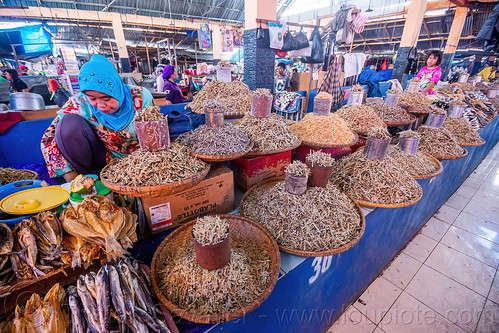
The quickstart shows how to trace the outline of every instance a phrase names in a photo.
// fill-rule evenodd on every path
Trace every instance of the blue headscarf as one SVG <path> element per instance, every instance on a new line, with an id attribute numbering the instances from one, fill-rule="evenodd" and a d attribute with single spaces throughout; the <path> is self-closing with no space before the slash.
<path id="1" fill-rule="evenodd" d="M 92 56 L 91 60 L 83 65 L 80 70 L 78 79 L 81 92 L 90 91 L 97 91 L 111 96 L 119 101 L 119 107 L 117 111 L 111 114 L 105 114 L 98 109 L 90 105 L 93 115 L 97 118 L 98 122 L 111 129 L 117 131 L 124 129 L 131 123 L 135 115 L 131 91 L 129 86 L 125 85 L 112 63 L 103 56 L 96 54 Z"/>

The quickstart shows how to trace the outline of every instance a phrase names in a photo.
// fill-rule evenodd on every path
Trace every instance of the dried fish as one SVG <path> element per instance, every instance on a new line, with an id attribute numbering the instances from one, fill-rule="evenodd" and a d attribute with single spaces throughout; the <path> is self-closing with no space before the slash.
<path id="1" fill-rule="evenodd" d="M 282 117 L 276 114 L 271 114 L 268 118 L 254 116 L 248 113 L 237 126 L 244 130 L 249 137 L 254 141 L 254 145 L 251 151 L 268 152 L 294 147 L 300 144 L 301 140 L 299 136 L 291 131 L 289 125 L 286 124 Z"/>
<path id="2" fill-rule="evenodd" d="M 392 107 L 384 104 L 371 104 L 370 106 L 381 119 L 386 123 L 402 123 L 412 121 L 416 118 L 399 106 Z"/>
<path id="3" fill-rule="evenodd" d="M 190 178 L 206 168 L 206 163 L 199 159 L 190 155 L 190 149 L 184 146 L 174 143 L 167 149 L 155 152 L 151 152 L 140 149 L 125 157 L 113 161 L 104 172 L 101 172 L 101 178 L 115 184 L 131 186 L 153 186 L 171 183 Z"/>
<path id="4" fill-rule="evenodd" d="M 140 319 L 155 332 L 162 333 L 170 333 L 170 331 L 166 326 L 166 325 L 157 319 L 153 317 L 145 311 L 139 307 L 135 307 L 135 312 Z"/>
<path id="5" fill-rule="evenodd" d="M 349 127 L 344 119 L 340 118 L 337 114 L 331 114 L 327 116 L 319 116 L 309 112 L 303 119 L 298 122 L 291 125 L 290 129 L 300 137 L 304 141 L 320 144 L 342 145 L 346 144 L 350 144 L 355 140 L 356 136 Z"/>
<path id="6" fill-rule="evenodd" d="M 348 105 L 343 107 L 335 113 L 337 115 L 344 119 L 350 128 L 355 132 L 365 135 L 374 127 L 386 127 L 386 125 L 380 117 L 375 113 L 373 108 L 369 106 L 365 105 Z"/>
<path id="7" fill-rule="evenodd" d="M 97 306 L 95 298 L 91 294 L 86 285 L 84 276 L 80 276 L 77 281 L 77 293 L 81 300 L 86 318 L 88 327 L 95 332 L 101 332 L 101 326 L 99 320 Z"/>
<path id="8" fill-rule="evenodd" d="M 100 326 L 103 332 L 109 331 L 110 309 L 111 303 L 109 282 L 107 270 L 107 266 L 102 266 L 99 270 L 95 277 L 96 291 L 96 301 Z"/>
<path id="9" fill-rule="evenodd" d="M 0 223 L 0 270 L 2 269 L 4 265 L 8 262 L 9 259 L 8 254 L 12 251 L 14 244 L 14 238 L 11 229 L 4 223 Z"/>
<path id="10" fill-rule="evenodd" d="M 338 160 L 333 166 L 333 170 L 330 177 L 330 181 L 337 185 L 338 187 L 354 199 L 375 203 L 384 204 L 398 204 L 408 202 L 416 198 L 421 195 L 422 190 L 419 184 L 391 157 L 387 156 L 383 159 L 375 159 L 367 158 L 364 154 L 363 149 L 360 149 L 351 154 Z"/>
<path id="11" fill-rule="evenodd" d="M 431 113 L 438 115 L 447 115 L 447 112 L 441 108 L 433 108 L 431 111 Z"/>
<path id="12" fill-rule="evenodd" d="M 406 130 L 398 133 L 399 134 L 399 138 L 419 138 L 421 137 L 419 133 L 415 131 L 410 130 Z"/>
<path id="13" fill-rule="evenodd" d="M 14 228 L 13 233 L 17 241 L 18 252 L 19 256 L 30 268 L 33 272 L 34 276 L 38 279 L 39 276 L 45 276 L 46 274 L 36 267 L 38 252 L 38 248 L 36 243 L 36 239 L 33 232 L 29 226 L 30 220 L 24 220 L 17 224 Z"/>
<path id="14" fill-rule="evenodd" d="M 241 129 L 232 124 L 224 124 L 224 127 L 214 127 L 203 125 L 192 131 L 182 134 L 175 141 L 191 149 L 196 154 L 219 155 L 228 155 L 243 152 L 247 150 L 251 143 L 251 140 L 247 134 Z"/>
<path id="15" fill-rule="evenodd" d="M 391 138 L 391 136 L 385 127 L 373 127 L 369 132 L 367 137 L 370 138 L 380 139 L 384 139 Z"/>
<path id="16" fill-rule="evenodd" d="M 213 245 L 217 244 L 221 242 L 228 236 L 229 232 L 229 225 L 226 220 L 220 218 L 220 216 L 205 216 L 203 217 L 198 217 L 196 222 L 193 227 L 192 231 L 193 235 L 197 242 L 203 245 Z"/>
<path id="17" fill-rule="evenodd" d="M 443 124 L 443 128 L 447 129 L 456 139 L 459 145 L 480 145 L 485 143 L 485 140 L 481 138 L 479 134 L 473 128 L 469 122 L 466 118 L 453 118 L 447 117 Z"/>
<path id="18" fill-rule="evenodd" d="M 72 333 L 86 333 L 87 329 L 87 325 L 85 317 L 83 310 L 83 306 L 80 299 L 74 286 L 70 286 L 67 291 L 69 307 L 71 312 L 71 323 Z"/>
<path id="19" fill-rule="evenodd" d="M 285 185 L 282 181 L 270 187 L 261 187 L 253 191 L 243 202 L 244 215 L 254 219 L 267 228 L 275 238 L 278 244 L 300 250 L 309 251 L 321 251 L 330 250 L 347 244 L 361 232 L 361 217 L 352 200 L 338 190 L 336 186 L 329 184 L 324 188 L 320 187 L 310 187 L 304 194 L 299 196 L 288 193 L 285 189 Z"/>
<path id="20" fill-rule="evenodd" d="M 186 106 L 191 108 L 193 112 L 203 114 L 204 112 L 203 104 L 206 100 L 217 99 L 224 105 L 224 113 L 237 112 L 241 112 L 245 113 L 250 111 L 251 101 L 251 92 L 248 86 L 240 81 L 224 82 L 216 80 L 208 82 L 198 94 L 194 97 L 193 101 Z"/>
<path id="21" fill-rule="evenodd" d="M 108 277 L 109 275 L 111 301 L 118 317 L 118 321 L 120 322 L 120 325 L 124 325 L 126 318 L 126 309 L 124 297 L 121 287 L 120 279 L 119 274 L 116 268 L 111 265 L 107 265 Z"/>
<path id="22" fill-rule="evenodd" d="M 38 247 L 43 254 L 42 258 L 51 261 L 59 259 L 62 251 L 63 230 L 56 213 L 48 211 L 38 213 L 35 217 L 31 218 L 33 222 L 30 226 L 36 237 Z"/>
<path id="23" fill-rule="evenodd" d="M 430 106 L 433 102 L 422 93 L 420 92 L 413 93 L 407 92 L 403 92 L 400 96 L 398 103 L 398 105 L 405 105 L 414 106 L 419 105 Z"/>
<path id="24" fill-rule="evenodd" d="M 332 166 L 335 160 L 334 159 L 330 154 L 323 153 L 322 151 L 318 150 L 314 151 L 311 151 L 306 157 L 306 161 L 310 163 L 311 166 L 317 165 L 323 167 L 327 167 Z"/>
<path id="25" fill-rule="evenodd" d="M 435 156 L 444 157 L 455 157 L 459 156 L 463 154 L 465 150 L 459 146 L 456 138 L 445 128 L 433 128 L 425 126 L 421 126 L 418 130 L 418 132 L 421 136 L 418 149 L 423 152 L 425 152 Z"/>
<path id="26" fill-rule="evenodd" d="M 362 86 L 358 84 L 355 85 L 351 87 L 353 88 L 348 89 L 351 91 L 349 92 L 364 92 L 364 90 Z"/>
<path id="27" fill-rule="evenodd" d="M 326 92 L 320 92 L 314 97 L 317 99 L 332 99 L 332 95 Z"/>
<path id="28" fill-rule="evenodd" d="M 164 119 L 165 117 L 162 113 L 161 115 L 160 108 L 157 106 L 151 106 L 143 109 L 136 115 L 135 120 L 135 121 L 139 122 L 140 121 L 156 121 Z"/>
<path id="29" fill-rule="evenodd" d="M 435 164 L 421 153 L 419 151 L 415 154 L 409 154 L 405 152 L 400 150 L 398 145 L 391 145 L 388 151 L 388 155 L 392 158 L 405 170 L 413 177 L 423 177 L 434 173 L 439 170 L 439 166 Z"/>
<path id="30" fill-rule="evenodd" d="M 37 175 L 35 176 L 34 172 L 30 170 L 19 169 L 7 168 L 0 168 L 0 185 L 4 185 L 10 183 L 21 180 L 35 179 L 39 179 Z"/>
<path id="31" fill-rule="evenodd" d="M 309 176 L 311 172 L 308 166 L 304 163 L 300 161 L 296 160 L 295 160 L 285 168 L 285 173 L 295 177 L 302 177 Z"/>
<path id="32" fill-rule="evenodd" d="M 257 88 L 253 93 L 253 95 L 260 96 L 272 96 L 272 95 L 269 89 L 261 88 Z"/>

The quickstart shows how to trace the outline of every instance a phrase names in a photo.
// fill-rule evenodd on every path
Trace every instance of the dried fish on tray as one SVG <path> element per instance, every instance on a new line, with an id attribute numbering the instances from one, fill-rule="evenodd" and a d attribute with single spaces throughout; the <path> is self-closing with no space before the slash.
<path id="1" fill-rule="evenodd" d="M 275 241 L 266 229 L 249 219 L 233 215 L 219 215 L 228 222 L 230 230 L 231 257 L 229 263 L 220 269 L 208 270 L 203 268 L 197 263 L 192 238 L 192 227 L 196 221 L 192 221 L 178 228 L 163 241 L 154 254 L 151 270 L 151 277 L 153 288 L 161 302 L 171 311 L 185 319 L 199 323 L 213 323 L 232 320 L 247 314 L 257 308 L 270 294 L 278 278 L 280 262 L 279 250 Z"/>
<path id="2" fill-rule="evenodd" d="M 198 94 L 194 97 L 193 101 L 186 106 L 191 108 L 193 112 L 197 113 L 204 114 L 204 110 L 203 103 L 208 100 L 213 99 L 219 100 L 224 106 L 224 114 L 227 115 L 236 112 L 242 115 L 250 111 L 251 103 L 251 97 L 252 93 L 247 85 L 240 81 L 224 82 L 213 80 L 205 85 Z"/>
<path id="3" fill-rule="evenodd" d="M 212 127 L 205 125 L 201 125 L 195 130 L 184 133 L 177 138 L 176 142 L 189 148 L 198 157 L 205 160 L 209 160 L 208 156 L 218 157 L 229 156 L 236 154 L 244 154 L 251 150 L 252 146 L 252 142 L 249 136 L 240 128 L 231 124 L 224 124 L 223 127 Z"/>
<path id="4" fill-rule="evenodd" d="M 372 104 L 371 107 L 376 113 L 388 126 L 393 127 L 405 125 L 413 123 L 417 119 L 413 115 L 409 114 L 409 113 L 399 106 L 392 107 L 382 104 Z"/>
<path id="5" fill-rule="evenodd" d="M 34 179 L 38 179 L 39 175 L 35 172 L 31 170 L 18 169 L 8 168 L 0 168 L 0 186 L 3 185 L 17 181 L 22 180 Z"/>
<path id="6" fill-rule="evenodd" d="M 458 159 L 466 156 L 467 152 L 464 148 L 460 147 L 455 137 L 445 128 L 433 128 L 425 126 L 421 126 L 418 130 L 418 132 L 421 136 L 419 146 L 420 151 L 430 154 L 439 159 Z"/>
<path id="7" fill-rule="evenodd" d="M 459 118 L 453 118 L 447 117 L 443 124 L 443 128 L 447 129 L 456 139 L 460 146 L 477 146 L 485 144 L 485 140 L 480 137 L 480 136 L 467 119 L 463 117 Z"/>
<path id="8" fill-rule="evenodd" d="M 374 110 L 371 106 L 363 105 L 349 105 L 343 107 L 335 113 L 337 115 L 346 121 L 350 129 L 357 133 L 361 135 L 367 135 L 370 130 L 375 127 L 382 127 L 386 128 L 386 125 L 380 117 L 376 114 Z"/>
<path id="9" fill-rule="evenodd" d="M 398 105 L 402 106 L 406 106 L 423 105 L 430 106 L 432 103 L 430 99 L 426 97 L 423 93 L 419 92 L 413 93 L 407 92 L 403 92 L 400 96 L 398 103 Z"/>
<path id="10" fill-rule="evenodd" d="M 322 148 L 348 146 L 353 145 L 357 140 L 357 136 L 348 126 L 345 120 L 344 120 L 334 113 L 327 116 L 318 116 L 312 113 L 308 113 L 303 119 L 298 122 L 291 125 L 290 129 L 299 136 L 303 140 L 303 144 L 308 146 Z"/>
<path id="11" fill-rule="evenodd" d="M 414 154 L 409 154 L 399 149 L 399 145 L 391 145 L 388 151 L 388 155 L 394 160 L 415 179 L 423 179 L 435 177 L 443 171 L 442 164 L 437 159 L 430 155 L 419 151 Z"/>
<path id="12" fill-rule="evenodd" d="M 286 123 L 282 117 L 276 114 L 271 114 L 268 118 L 256 117 L 248 113 L 237 126 L 244 130 L 247 134 L 254 142 L 253 148 L 249 154 L 272 154 L 277 151 L 294 149 L 301 144 L 301 140 L 299 136 L 290 130 L 290 127 Z"/>
<path id="13" fill-rule="evenodd" d="M 288 193 L 285 188 L 285 182 L 280 179 L 275 179 L 256 186 L 246 193 L 241 202 L 241 213 L 245 216 L 253 219 L 267 228 L 274 237 L 283 251 L 302 256 L 326 256 L 345 251 L 358 242 L 364 231 L 364 217 L 357 205 L 348 196 L 341 192 L 336 186 L 329 184 L 325 187 L 309 187 L 303 195 L 296 195 Z"/>
<path id="14" fill-rule="evenodd" d="M 392 158 L 389 156 L 383 159 L 371 159 L 366 157 L 361 149 L 355 152 L 338 160 L 333 166 L 333 170 L 330 177 L 330 181 L 337 186 L 359 204 L 374 207 L 394 208 L 407 206 L 416 203 L 422 196 L 422 188 L 407 171 Z"/>

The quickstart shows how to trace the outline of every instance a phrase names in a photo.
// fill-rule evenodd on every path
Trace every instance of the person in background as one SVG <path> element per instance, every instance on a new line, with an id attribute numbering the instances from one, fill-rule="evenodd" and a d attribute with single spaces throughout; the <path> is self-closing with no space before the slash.
<path id="1" fill-rule="evenodd" d="M 164 86 L 163 91 L 167 93 L 165 97 L 167 105 L 173 104 L 184 103 L 184 98 L 181 90 L 175 82 L 177 78 L 177 74 L 173 66 L 169 65 L 166 65 L 163 71 Z"/>
<path id="2" fill-rule="evenodd" d="M 30 76 L 37 76 L 37 74 L 26 66 L 24 65 L 22 65 L 19 67 L 22 72 L 23 75 Z"/>
<path id="3" fill-rule="evenodd" d="M 163 78 L 163 67 L 157 67 L 156 70 L 156 75 L 157 75 L 155 83 L 155 88 L 156 92 L 163 92 L 165 82 Z"/>
<path id="4" fill-rule="evenodd" d="M 274 93 L 289 91 L 290 91 L 290 77 L 286 75 L 286 64 L 282 62 L 278 63 L 277 75 L 274 80 Z"/>
<path id="5" fill-rule="evenodd" d="M 5 77 L 4 78 L 5 74 L 4 72 L 0 72 L 0 82 L 6 82 L 8 81 Z"/>
<path id="6" fill-rule="evenodd" d="M 124 84 L 116 69 L 110 61 L 103 56 L 97 54 L 92 56 L 91 60 L 81 67 L 78 78 L 81 93 L 70 98 L 60 111 L 42 137 L 41 148 L 50 177 L 62 176 L 68 182 L 72 180 L 79 174 L 99 174 L 110 158 L 120 158 L 133 152 L 139 148 L 135 128 L 134 119 L 144 108 L 155 105 L 152 95 L 147 89 Z"/>
<path id="7" fill-rule="evenodd" d="M 438 82 L 442 74 L 442 70 L 439 65 L 442 59 L 442 52 L 437 50 L 432 50 L 429 54 L 426 61 L 426 66 L 423 67 L 416 76 L 418 78 L 421 80 L 420 83 L 419 90 L 427 94 L 434 95 L 436 92 L 435 86 Z"/>
<path id="8" fill-rule="evenodd" d="M 14 92 L 29 92 L 27 84 L 21 79 L 20 80 L 19 75 L 17 71 L 13 69 L 6 69 L 5 72 L 5 76 L 7 80 L 11 81 L 11 91 Z"/>
<path id="9" fill-rule="evenodd" d="M 481 76 L 483 81 L 488 81 L 496 77 L 497 66 L 495 66 L 491 63 L 487 63 L 487 64 L 478 74 L 477 72 L 477 76 Z"/>
<path id="10" fill-rule="evenodd" d="M 298 91 L 299 89 L 300 74 L 299 74 L 297 69 L 295 68 L 294 67 L 293 72 L 290 81 L 290 91 Z"/>

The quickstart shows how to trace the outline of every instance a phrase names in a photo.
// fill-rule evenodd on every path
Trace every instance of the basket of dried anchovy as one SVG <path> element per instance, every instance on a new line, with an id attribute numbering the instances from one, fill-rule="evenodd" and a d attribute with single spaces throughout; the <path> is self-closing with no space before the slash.
<path id="1" fill-rule="evenodd" d="M 184 319 L 198 323 L 210 324 L 233 320 L 243 316 L 254 310 L 263 303 L 270 294 L 274 287 L 278 278 L 280 266 L 280 256 L 279 249 L 272 235 L 261 225 L 247 218 L 234 215 L 218 215 L 229 223 L 230 233 L 231 255 L 229 263 L 220 269 L 210 270 L 204 269 L 197 263 L 192 240 L 192 230 L 196 221 L 188 222 L 177 229 L 164 240 L 157 249 L 152 259 L 151 272 L 151 279 L 154 290 L 160 301 L 173 313 Z"/>
<path id="2" fill-rule="evenodd" d="M 442 127 L 448 130 L 455 137 L 457 141 L 460 146 L 480 146 L 486 143 L 484 139 L 480 137 L 477 131 L 474 130 L 467 118 L 453 118 L 449 117 L 445 119 Z"/>
<path id="3" fill-rule="evenodd" d="M 365 220 L 361 209 L 353 200 L 330 183 L 325 187 L 311 187 L 302 195 L 291 194 L 286 191 L 284 178 L 274 178 L 253 186 L 243 197 L 240 204 L 240 211 L 242 215 L 254 219 L 268 229 L 275 239 L 281 250 L 291 254 L 308 257 L 316 257 L 333 255 L 346 251 L 355 245 L 363 235 L 365 227 Z"/>
<path id="4" fill-rule="evenodd" d="M 459 145 L 456 138 L 445 128 L 433 128 L 425 126 L 421 126 L 418 130 L 418 132 L 421 136 L 419 147 L 420 151 L 430 154 L 440 160 L 451 160 L 463 158 L 467 155 L 468 151 L 460 146 Z"/>
<path id="5" fill-rule="evenodd" d="M 194 186 L 206 177 L 210 169 L 210 165 L 199 159 L 191 155 L 191 151 L 186 147 L 173 143 L 169 148 L 155 152 L 151 152 L 140 149 L 125 157 L 112 161 L 102 170 L 100 175 L 103 184 L 108 188 L 114 192 L 135 197 L 155 197 L 168 195 L 182 191 Z"/>

